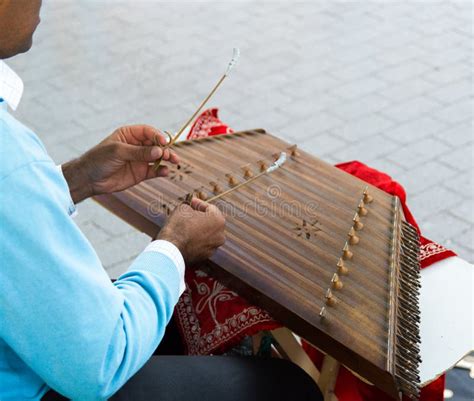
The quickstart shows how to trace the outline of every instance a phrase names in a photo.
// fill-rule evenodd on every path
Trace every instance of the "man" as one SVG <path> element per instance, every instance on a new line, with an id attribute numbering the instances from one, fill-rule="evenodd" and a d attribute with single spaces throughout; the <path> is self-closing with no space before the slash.
<path id="1" fill-rule="evenodd" d="M 100 400 L 112 397 L 122 400 L 270 400 L 318 400 L 319 392 L 310 379 L 293 365 L 279 361 L 257 361 L 229 358 L 156 357 L 151 359 L 139 373 L 134 375 L 148 360 L 159 343 L 178 299 L 184 288 L 184 265 L 208 258 L 224 241 L 224 218 L 217 208 L 196 199 L 189 205 L 182 205 L 175 210 L 158 236 L 133 262 L 126 272 L 112 285 L 90 244 L 73 221 L 76 204 L 90 196 L 123 190 L 146 179 L 167 175 L 168 171 L 164 165 L 155 173 L 149 164 L 161 158 L 171 163 L 178 163 L 178 157 L 168 149 L 164 149 L 165 139 L 156 129 L 143 125 L 121 127 L 83 156 L 57 167 L 47 154 L 38 137 L 9 114 L 6 107 L 16 108 L 22 93 L 22 81 L 0 60 L 0 188 L 1 192 L 0 221 L 0 400 L 58 400 L 64 397 L 80 400 Z M 40 0 L 0 0 L 0 59 L 6 59 L 31 48 L 33 34 L 39 22 Z"/>

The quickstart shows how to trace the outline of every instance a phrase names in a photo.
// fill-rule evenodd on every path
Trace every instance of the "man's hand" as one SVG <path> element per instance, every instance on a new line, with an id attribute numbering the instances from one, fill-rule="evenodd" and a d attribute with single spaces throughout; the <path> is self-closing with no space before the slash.
<path id="1" fill-rule="evenodd" d="M 156 173 L 151 164 L 160 158 L 175 164 L 179 162 L 176 154 L 168 149 L 163 149 L 158 145 L 166 145 L 166 138 L 153 127 L 142 125 L 121 127 L 100 143 L 91 149 L 79 158 L 62 165 L 63 173 L 68 183 L 73 201 L 77 203 L 90 196 L 120 191 L 137 184 L 146 179 L 168 175 L 168 168 L 161 165 Z"/>
<path id="2" fill-rule="evenodd" d="M 225 226 L 225 218 L 216 206 L 207 203 L 194 197 L 190 205 L 182 204 L 177 207 L 170 216 L 164 227 L 160 232 L 157 239 L 167 240 L 176 245 L 182 254 L 186 264 L 191 264 L 203 260 L 208 259 L 217 248 L 225 243 L 225 238 L 224 232 Z"/>

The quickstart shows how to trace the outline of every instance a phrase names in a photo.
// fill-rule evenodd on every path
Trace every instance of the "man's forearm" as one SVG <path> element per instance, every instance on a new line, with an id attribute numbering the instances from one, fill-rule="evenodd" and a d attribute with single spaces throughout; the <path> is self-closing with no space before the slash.
<path id="1" fill-rule="evenodd" d="M 89 178 L 86 172 L 83 164 L 80 159 L 74 159 L 66 163 L 61 166 L 63 174 L 68 184 L 72 200 L 77 204 L 78 203 L 92 196 L 93 192 L 92 186 Z"/>

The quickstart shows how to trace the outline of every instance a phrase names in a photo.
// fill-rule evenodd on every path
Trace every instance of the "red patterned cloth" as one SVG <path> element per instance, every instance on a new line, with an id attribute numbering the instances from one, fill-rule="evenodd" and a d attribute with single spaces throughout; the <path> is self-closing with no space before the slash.
<path id="1" fill-rule="evenodd" d="M 218 108 L 211 108 L 203 112 L 196 120 L 192 126 L 188 135 L 187 134 L 187 139 L 196 139 L 196 138 L 212 136 L 223 134 L 233 133 L 234 131 L 229 127 L 226 124 L 222 123 L 218 117 Z"/>
<path id="2" fill-rule="evenodd" d="M 201 355 L 222 353 L 238 344 L 244 336 L 252 335 L 263 330 L 270 330 L 281 327 L 267 312 L 248 303 L 241 297 L 198 269 L 187 269 L 185 278 L 187 289 L 181 297 L 175 310 L 175 316 L 187 353 L 193 355 Z M 388 175 L 371 168 L 358 161 L 352 161 L 335 166 L 391 194 L 399 196 L 407 221 L 420 230 L 406 204 L 406 193 L 402 186 L 393 180 Z M 339 401 L 389 401 L 391 398 L 373 386 L 367 385 L 342 366 L 334 389 Z M 218 118 L 218 109 L 214 108 L 204 111 L 193 125 L 188 136 L 189 139 L 234 132 Z M 421 236 L 421 268 L 424 268 L 439 260 L 455 255 L 455 253 Z M 421 401 L 443 401 L 444 376 L 430 384 L 424 387 L 421 393 Z M 304 343 L 304 348 L 320 369 L 323 355 L 309 344 Z"/>

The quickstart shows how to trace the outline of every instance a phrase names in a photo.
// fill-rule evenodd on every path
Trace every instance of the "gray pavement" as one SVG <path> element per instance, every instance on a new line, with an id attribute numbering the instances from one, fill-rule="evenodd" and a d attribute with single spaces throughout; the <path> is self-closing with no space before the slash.
<path id="1" fill-rule="evenodd" d="M 239 46 L 243 55 L 235 72 L 210 104 L 221 108 L 221 118 L 236 129 L 263 127 L 281 137 L 298 144 L 331 163 L 357 159 L 390 174 L 407 188 L 409 204 L 425 235 L 453 249 L 470 262 L 474 262 L 473 225 L 473 31 L 472 2 L 313 2 L 309 3 L 229 2 L 160 3 L 151 1 L 96 1 L 50 0 L 44 4 L 41 24 L 32 51 L 9 62 L 25 80 L 25 95 L 16 115 L 39 134 L 58 164 L 80 154 L 121 124 L 148 123 L 164 129 L 177 129 L 213 84 L 227 63 L 233 46 Z M 115 276 L 122 272 L 149 240 L 89 200 L 80 205 L 77 221 L 95 247 L 109 273 Z"/>

